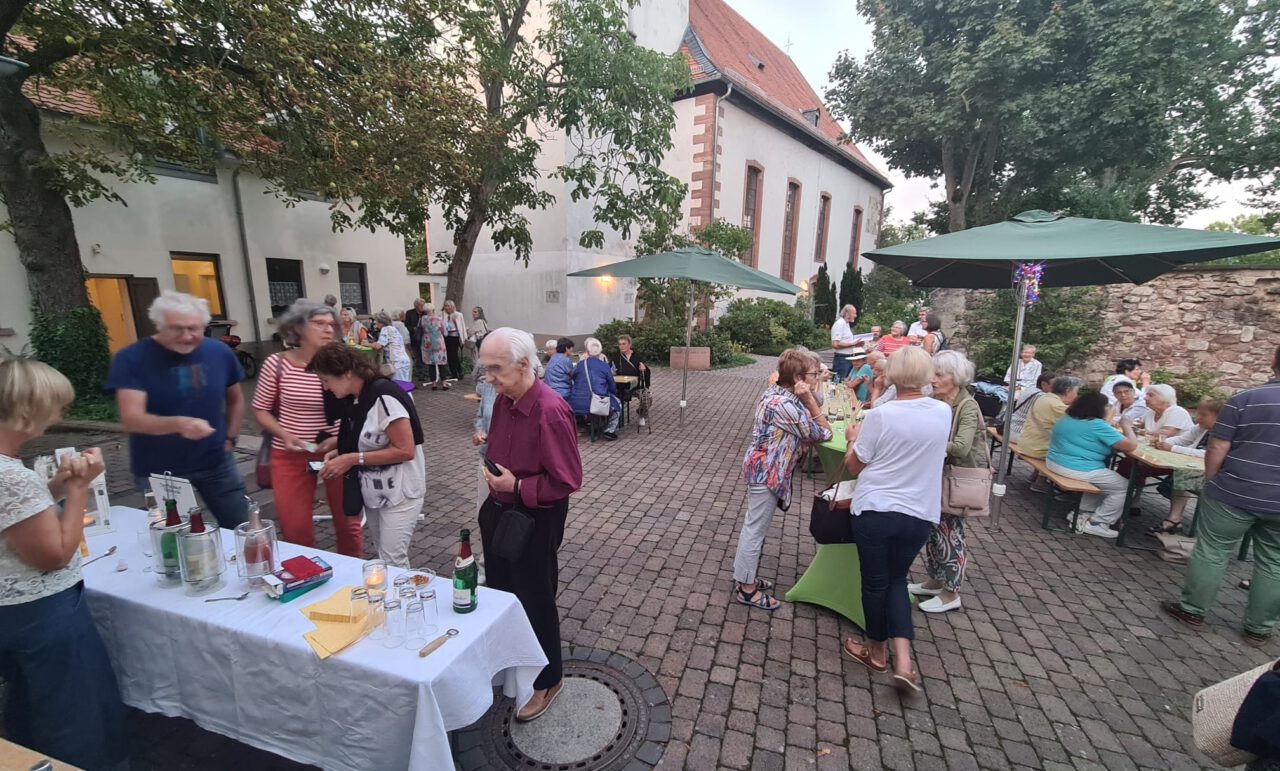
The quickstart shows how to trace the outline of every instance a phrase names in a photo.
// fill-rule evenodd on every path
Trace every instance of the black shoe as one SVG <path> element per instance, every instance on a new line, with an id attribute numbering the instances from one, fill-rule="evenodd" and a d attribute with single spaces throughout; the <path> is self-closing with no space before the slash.
<path id="1" fill-rule="evenodd" d="M 1194 629 L 1198 629 L 1203 626 L 1204 620 L 1203 616 L 1191 613 L 1183 609 L 1180 602 L 1176 601 L 1168 601 L 1161 604 L 1161 608 L 1165 613 L 1187 626 Z"/>
<path id="2" fill-rule="evenodd" d="M 616 440 L 619 438 L 617 432 L 605 432 L 603 435 L 610 440 Z"/>
<path id="3" fill-rule="evenodd" d="M 1165 534 L 1175 534 L 1179 532 L 1181 526 L 1181 522 L 1174 522 L 1170 520 L 1164 520 L 1161 524 L 1154 526 L 1147 531 L 1150 535 Z"/>

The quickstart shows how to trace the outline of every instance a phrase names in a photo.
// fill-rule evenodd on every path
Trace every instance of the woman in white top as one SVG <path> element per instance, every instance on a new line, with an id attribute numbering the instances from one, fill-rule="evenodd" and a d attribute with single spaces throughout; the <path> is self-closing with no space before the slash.
<path id="1" fill-rule="evenodd" d="M 951 426 L 951 407 L 938 400 L 926 398 L 923 389 L 934 376 L 932 358 L 918 347 L 906 347 L 889 355 L 885 378 L 896 387 L 896 399 L 865 413 L 865 419 L 847 428 L 846 469 L 859 479 L 852 502 L 854 540 L 859 549 L 862 583 L 861 588 L 867 643 L 845 638 L 843 652 L 878 673 L 889 672 L 888 643 L 892 640 L 894 659 L 894 686 L 904 691 L 920 692 L 919 677 L 912 665 L 910 644 L 914 636 L 910 601 L 907 590 L 908 570 L 940 520 L 941 480 Z"/>
<path id="2" fill-rule="evenodd" d="M 456 309 L 455 303 L 451 300 L 445 300 L 442 316 L 445 330 L 444 337 L 450 374 L 450 381 L 459 381 L 462 376 L 461 353 L 462 343 L 467 337 L 467 331 L 463 314 Z"/>
<path id="3" fill-rule="evenodd" d="M 1205 396 L 1196 408 L 1196 426 L 1174 437 L 1160 441 L 1155 445 L 1159 449 L 1200 458 L 1205 457 L 1210 434 L 1225 403 L 1220 400 Z M 1188 501 L 1200 492 L 1204 481 L 1203 471 L 1175 469 L 1157 488 L 1158 492 L 1170 499 L 1170 514 L 1160 525 L 1153 527 L 1150 533 L 1175 533 L 1179 530 Z"/>
<path id="4" fill-rule="evenodd" d="M 368 358 L 338 342 L 322 347 L 309 362 L 308 371 L 317 374 L 324 388 L 340 399 L 354 397 L 354 401 L 342 417 L 336 448 L 328 453 L 318 476 L 326 480 L 340 478 L 344 481 L 343 506 L 345 515 L 358 518 L 362 506 L 372 539 L 376 545 L 379 558 L 401 568 L 409 568 L 408 550 L 425 495 L 425 462 L 422 431 L 414 404 L 400 386 L 378 375 Z"/>
<path id="5" fill-rule="evenodd" d="M 64 458 L 51 480 L 25 467 L 18 458 L 22 445 L 40 436 L 61 417 L 74 398 L 73 387 L 62 374 L 45 364 L 25 358 L 0 361 L 0 540 L 0 673 L 6 682 L 5 726 L 8 740 L 84 769 L 114 768 L 128 759 L 126 715 L 109 658 L 90 613 L 84 591 L 79 550 L 92 480 L 104 471 L 102 456 L 95 447 L 74 458 Z"/>
<path id="6" fill-rule="evenodd" d="M 370 347 L 383 351 L 383 362 L 392 368 L 392 377 L 397 381 L 412 382 L 412 361 L 407 351 L 405 340 L 398 328 L 393 324 L 389 314 L 381 311 L 374 315 L 374 321 L 378 331 L 377 340 L 369 343 Z"/>

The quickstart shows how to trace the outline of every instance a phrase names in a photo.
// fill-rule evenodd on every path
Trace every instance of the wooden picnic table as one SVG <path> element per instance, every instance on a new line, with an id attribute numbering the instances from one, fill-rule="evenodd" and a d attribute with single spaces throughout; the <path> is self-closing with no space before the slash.
<path id="1" fill-rule="evenodd" d="M 1148 440 L 1143 436 L 1138 447 L 1125 455 L 1134 459 L 1130 470 L 1124 503 L 1122 509 L 1122 525 L 1116 542 L 1117 548 L 1126 548 L 1126 539 L 1131 523 L 1127 521 L 1132 504 L 1135 497 L 1139 481 L 1147 476 L 1141 469 L 1147 469 L 1162 474 L 1183 471 L 1204 474 L 1205 466 L 1203 458 L 1155 448 L 1147 444 L 1142 443 Z M 1161 549 L 1139 546 L 1127 547 L 1157 552 Z"/>

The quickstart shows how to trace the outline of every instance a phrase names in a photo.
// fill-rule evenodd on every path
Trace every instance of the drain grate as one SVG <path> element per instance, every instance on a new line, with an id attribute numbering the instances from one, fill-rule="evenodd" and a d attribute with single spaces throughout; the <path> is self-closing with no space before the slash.
<path id="1" fill-rule="evenodd" d="M 571 691 L 568 685 L 549 714 L 527 725 L 515 723 L 513 700 L 503 698 L 477 724 L 457 734 L 458 765 L 462 770 L 503 769 L 514 771 L 608 771 L 656 765 L 671 734 L 671 712 L 667 697 L 653 676 L 637 662 L 622 655 L 591 648 L 574 647 L 564 650 L 564 678 L 589 681 L 573 691 L 594 693 L 617 699 L 617 705 L 607 704 L 612 718 L 606 732 L 586 733 L 566 742 L 556 735 L 535 736 L 538 731 L 554 732 L 563 726 L 541 721 L 571 718 L 577 705 L 562 701 Z M 554 752 L 539 749 L 554 745 Z"/>

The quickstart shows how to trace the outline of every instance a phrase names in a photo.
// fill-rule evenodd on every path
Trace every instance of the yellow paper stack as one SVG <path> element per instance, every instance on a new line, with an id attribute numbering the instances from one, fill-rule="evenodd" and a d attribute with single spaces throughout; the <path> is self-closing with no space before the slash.
<path id="1" fill-rule="evenodd" d="M 319 658 L 323 660 L 351 646 L 366 634 L 367 606 L 363 606 L 353 613 L 350 595 L 354 587 L 344 586 L 328 598 L 302 608 L 301 612 L 316 625 L 316 629 L 305 634 L 304 638 Z"/>

